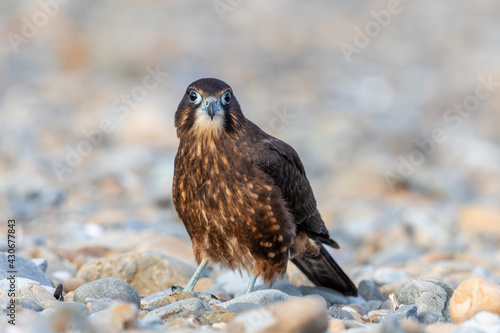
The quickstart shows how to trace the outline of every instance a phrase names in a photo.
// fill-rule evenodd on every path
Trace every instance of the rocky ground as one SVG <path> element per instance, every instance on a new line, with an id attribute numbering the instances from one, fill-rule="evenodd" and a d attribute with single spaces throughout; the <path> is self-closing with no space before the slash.
<path id="1" fill-rule="evenodd" d="M 395 7 L 392 1 L 293 3 L 289 1 L 146 1 L 122 3 L 106 0 L 90 5 L 85 2 L 24 0 L 0 4 L 0 234 L 0 252 L 9 251 L 8 234 L 15 235 L 16 296 L 10 295 L 9 258 L 0 253 L 0 332 L 102 332 L 123 330 L 141 332 L 185 331 L 244 332 L 500 332 L 500 134 L 499 7 L 486 0 L 444 2 L 402 1 Z M 331 253 L 360 288 L 360 297 L 352 298 L 313 286 L 291 263 L 286 278 L 271 289 L 261 285 L 251 295 L 243 295 L 248 278 L 211 266 L 197 288 L 217 297 L 203 300 L 170 289 L 172 285 L 184 285 L 195 268 L 189 238 L 172 205 L 171 194 L 173 159 L 178 146 L 172 117 L 187 84 L 204 76 L 215 76 L 231 84 L 246 115 L 268 132 L 290 143 L 300 154 L 326 224 L 341 248 Z M 11 300 L 16 303 L 15 326 L 8 324 Z"/>

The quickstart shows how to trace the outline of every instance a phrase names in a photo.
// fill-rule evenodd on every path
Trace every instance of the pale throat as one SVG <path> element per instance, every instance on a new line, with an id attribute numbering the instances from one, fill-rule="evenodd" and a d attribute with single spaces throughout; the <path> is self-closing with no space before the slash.
<path id="1" fill-rule="evenodd" d="M 196 110 L 195 121 L 193 127 L 193 133 L 200 138 L 210 138 L 214 139 L 219 137 L 222 133 L 224 129 L 224 115 L 220 112 L 215 115 L 213 119 L 203 110 L 198 109 Z"/>

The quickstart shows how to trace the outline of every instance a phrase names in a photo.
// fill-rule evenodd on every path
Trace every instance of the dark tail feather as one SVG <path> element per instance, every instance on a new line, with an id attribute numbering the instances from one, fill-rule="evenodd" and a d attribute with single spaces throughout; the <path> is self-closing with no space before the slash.
<path id="1" fill-rule="evenodd" d="M 354 284 L 330 255 L 324 247 L 320 244 L 321 250 L 320 258 L 316 259 L 301 257 L 297 257 L 291 260 L 313 283 L 319 286 L 330 288 L 338 291 L 347 296 L 357 296 L 357 290 Z"/>

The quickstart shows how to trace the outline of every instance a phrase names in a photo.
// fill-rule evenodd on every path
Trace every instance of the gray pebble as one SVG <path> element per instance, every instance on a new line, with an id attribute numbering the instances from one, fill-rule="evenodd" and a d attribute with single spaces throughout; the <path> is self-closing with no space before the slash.
<path id="1" fill-rule="evenodd" d="M 229 301 L 221 303 L 220 306 L 226 308 L 228 305 L 238 303 L 251 303 L 258 304 L 263 306 L 283 301 L 289 300 L 290 296 L 280 291 L 271 289 L 261 290 L 257 291 L 237 297 Z"/>
<path id="2" fill-rule="evenodd" d="M 390 313 L 385 317 L 388 318 L 395 318 L 399 320 L 405 319 L 416 318 L 418 317 L 417 309 L 417 305 L 411 304 L 413 305 L 406 305 L 395 311 Z"/>
<path id="3" fill-rule="evenodd" d="M 361 295 L 364 299 L 369 300 L 375 300 L 384 301 L 387 299 L 385 296 L 379 289 L 375 282 L 371 280 L 364 280 L 359 283 L 358 290 L 359 295 Z"/>
<path id="4" fill-rule="evenodd" d="M 74 313 L 78 313 L 81 316 L 85 316 L 89 314 L 89 311 L 86 305 L 81 303 L 73 302 L 49 301 L 51 302 L 42 302 L 41 304 L 44 309 L 52 308 L 58 310 L 64 310 L 68 312 Z"/>
<path id="5" fill-rule="evenodd" d="M 445 319 L 444 318 L 439 316 L 433 312 L 427 311 L 423 311 L 419 313 L 417 318 L 419 322 L 419 323 L 424 324 L 426 325 L 435 323 L 441 321 L 445 321 Z"/>
<path id="6" fill-rule="evenodd" d="M 379 333 L 406 333 L 408 332 L 399 325 L 400 321 L 401 320 L 396 317 L 385 317 L 380 326 Z"/>
<path id="7" fill-rule="evenodd" d="M 253 303 L 243 302 L 239 303 L 236 303 L 227 305 L 225 308 L 228 312 L 231 312 L 236 314 L 257 308 L 261 307 L 261 305 Z"/>
<path id="8" fill-rule="evenodd" d="M 48 261 L 46 259 L 42 258 L 34 258 L 32 259 L 31 259 L 35 265 L 39 267 L 45 274 L 48 267 Z"/>
<path id="9" fill-rule="evenodd" d="M 328 303 L 333 304 L 346 304 L 350 303 L 344 295 L 337 291 L 328 288 L 320 287 L 301 286 L 299 287 L 303 295 L 314 295 L 314 294 L 322 296 Z"/>
<path id="10" fill-rule="evenodd" d="M 39 312 L 43 310 L 43 308 L 40 304 L 40 303 L 32 299 L 28 298 L 17 298 L 16 297 L 15 302 L 16 307 L 21 307 L 25 309 L 33 310 L 34 311 Z"/>
<path id="11" fill-rule="evenodd" d="M 376 300 L 372 300 L 362 304 L 366 310 L 367 312 L 380 309 L 383 303 L 384 302 Z"/>
<path id="12" fill-rule="evenodd" d="M 118 301 L 108 298 L 99 298 L 101 299 L 96 299 L 91 302 L 92 303 L 92 307 L 90 308 L 89 313 L 92 314 L 97 312 L 102 311 L 108 308 L 113 304 L 117 302 Z M 77 303 L 80 304 L 82 303 Z"/>
<path id="13" fill-rule="evenodd" d="M 281 291 L 290 296 L 294 296 L 299 297 L 303 296 L 303 295 L 299 287 L 293 285 L 285 282 L 279 282 L 274 284 L 272 288 Z"/>
<path id="14" fill-rule="evenodd" d="M 405 285 L 398 300 L 402 304 L 414 304 L 418 307 L 419 311 L 429 311 L 434 313 L 441 317 L 444 317 L 444 313 L 446 309 L 446 305 L 448 302 L 448 294 L 442 287 L 430 281 L 418 279 L 413 279 Z"/>
<path id="15" fill-rule="evenodd" d="M 350 312 L 343 309 L 335 306 L 331 306 L 328 310 L 327 312 L 332 318 L 344 320 L 353 320 L 355 319 L 353 315 Z"/>
<path id="16" fill-rule="evenodd" d="M 91 297 L 96 299 L 103 298 L 109 298 L 114 300 L 133 303 L 139 308 L 140 304 L 140 298 L 136 290 L 123 280 L 116 278 L 105 278 L 97 280 L 85 284 L 76 289 L 74 293 L 73 300 L 76 302 L 85 303 L 85 298 Z"/>
<path id="17" fill-rule="evenodd" d="M 209 305 L 197 298 L 192 298 L 181 300 L 163 307 L 158 308 L 149 312 L 144 318 L 153 317 L 158 317 L 165 321 L 180 317 L 184 317 L 192 315 L 198 316 L 205 312 L 210 310 Z"/>
<path id="18" fill-rule="evenodd" d="M 25 278 L 33 280 L 38 282 L 43 285 L 54 287 L 51 281 L 43 271 L 40 267 L 39 267 L 30 259 L 26 257 L 20 255 L 16 255 L 15 267 L 17 272 L 16 274 L 16 278 Z M 0 271 L 3 271 L 2 274 L 7 276 L 11 275 L 6 272 L 9 270 L 8 253 L 0 254 Z"/>

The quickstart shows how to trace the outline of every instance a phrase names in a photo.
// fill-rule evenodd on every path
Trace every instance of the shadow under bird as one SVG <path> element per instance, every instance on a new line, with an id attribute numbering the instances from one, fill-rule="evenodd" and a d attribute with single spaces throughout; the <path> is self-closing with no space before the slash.
<path id="1" fill-rule="evenodd" d="M 175 113 L 175 124 L 180 142 L 175 160 L 173 191 L 174 205 L 191 238 L 194 255 L 199 267 L 183 291 L 193 292 L 195 285 L 207 263 L 217 263 L 234 270 L 245 270 L 252 276 L 246 292 L 252 292 L 257 275 L 270 284 L 285 274 L 289 258 L 315 285 L 331 288 L 347 295 L 357 295 L 356 287 L 322 245 L 340 248 L 331 238 L 317 209 L 314 196 L 303 166 L 296 151 L 286 143 L 267 134 L 244 116 L 230 86 L 221 80 L 205 77 L 189 85 Z"/>

